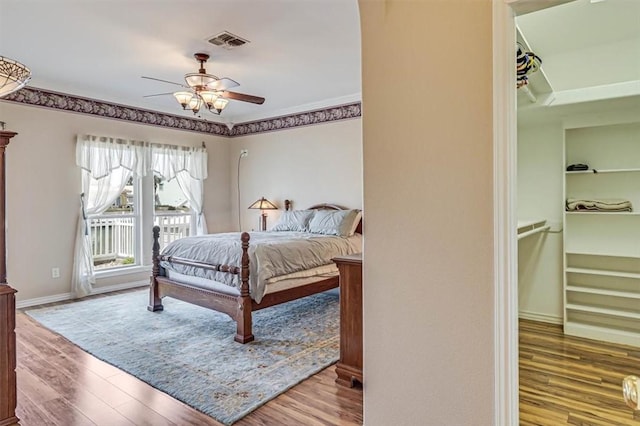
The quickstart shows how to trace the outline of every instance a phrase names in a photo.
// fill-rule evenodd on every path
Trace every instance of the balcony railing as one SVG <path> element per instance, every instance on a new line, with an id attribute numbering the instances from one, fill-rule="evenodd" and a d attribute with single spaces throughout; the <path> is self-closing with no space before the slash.
<path id="1" fill-rule="evenodd" d="M 92 253 L 94 265 L 98 268 L 120 267 L 129 264 L 135 264 L 135 242 L 134 217 L 107 217 L 91 218 Z M 182 212 L 178 213 L 169 212 L 160 214 L 156 213 L 154 217 L 154 225 L 160 226 L 160 239 L 161 249 L 174 240 L 185 237 L 190 235 L 191 225 L 191 214 Z"/>
<path id="2" fill-rule="evenodd" d="M 191 229 L 191 213 L 168 213 L 160 214 L 156 213 L 154 217 L 154 226 L 160 226 L 160 236 L 159 241 L 161 246 L 161 250 L 169 243 L 177 239 L 189 236 Z"/>

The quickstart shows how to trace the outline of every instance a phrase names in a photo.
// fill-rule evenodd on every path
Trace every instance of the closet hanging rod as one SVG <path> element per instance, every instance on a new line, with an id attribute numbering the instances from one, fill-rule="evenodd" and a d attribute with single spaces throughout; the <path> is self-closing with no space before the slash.
<path id="1" fill-rule="evenodd" d="M 540 232 L 548 231 L 550 229 L 550 225 L 546 225 L 544 226 L 532 229 L 528 231 L 518 234 L 518 240 L 519 240 L 528 236 L 536 234 Z"/>

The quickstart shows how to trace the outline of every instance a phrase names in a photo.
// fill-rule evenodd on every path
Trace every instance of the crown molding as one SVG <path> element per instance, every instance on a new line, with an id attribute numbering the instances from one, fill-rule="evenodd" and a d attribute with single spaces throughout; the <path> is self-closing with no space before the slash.
<path id="1" fill-rule="evenodd" d="M 212 122 L 145 109 L 84 97 L 32 87 L 25 87 L 1 99 L 3 101 L 13 102 L 38 107 L 48 108 L 66 112 L 76 113 L 129 122 L 226 137 L 234 137 L 288 129 L 303 126 L 319 124 L 334 121 L 361 117 L 361 105 L 360 101 L 274 117 L 240 123 L 228 124 Z"/>

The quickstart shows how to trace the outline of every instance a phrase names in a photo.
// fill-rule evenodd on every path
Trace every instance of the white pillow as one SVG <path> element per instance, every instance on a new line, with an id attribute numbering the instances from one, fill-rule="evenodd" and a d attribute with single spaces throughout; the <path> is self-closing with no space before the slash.
<path id="1" fill-rule="evenodd" d="M 357 228 L 360 223 L 362 216 L 362 212 L 361 210 L 357 210 L 357 214 L 353 222 L 352 228 L 351 228 L 349 236 L 351 236 L 355 234 Z"/>
<path id="2" fill-rule="evenodd" d="M 273 231 L 287 231 L 308 232 L 308 227 L 309 221 L 314 214 L 314 210 L 294 210 L 290 211 L 284 211 L 281 215 L 278 221 L 270 230 Z"/>
<path id="3" fill-rule="evenodd" d="M 358 218 L 359 210 L 317 210 L 313 216 L 309 224 L 309 232 L 314 233 L 330 235 L 347 236 L 351 236 L 357 226 L 356 218 Z"/>

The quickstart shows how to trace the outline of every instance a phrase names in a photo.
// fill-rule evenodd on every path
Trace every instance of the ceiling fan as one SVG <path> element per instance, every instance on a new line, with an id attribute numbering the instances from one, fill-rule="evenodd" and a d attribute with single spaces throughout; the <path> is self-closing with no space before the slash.
<path id="1" fill-rule="evenodd" d="M 204 63 L 211 57 L 205 53 L 195 53 L 194 56 L 196 60 L 200 62 L 200 68 L 198 72 L 185 74 L 184 78 L 187 85 L 156 78 L 144 76 L 141 78 L 177 85 L 185 89 L 180 91 L 143 96 L 148 97 L 169 95 L 173 95 L 184 110 L 191 110 L 196 116 L 203 107 L 212 113 L 218 115 L 224 110 L 230 100 L 234 100 L 258 104 L 264 104 L 265 98 L 231 91 L 227 90 L 240 84 L 229 78 L 220 78 L 214 75 L 207 73 L 204 67 Z"/>

